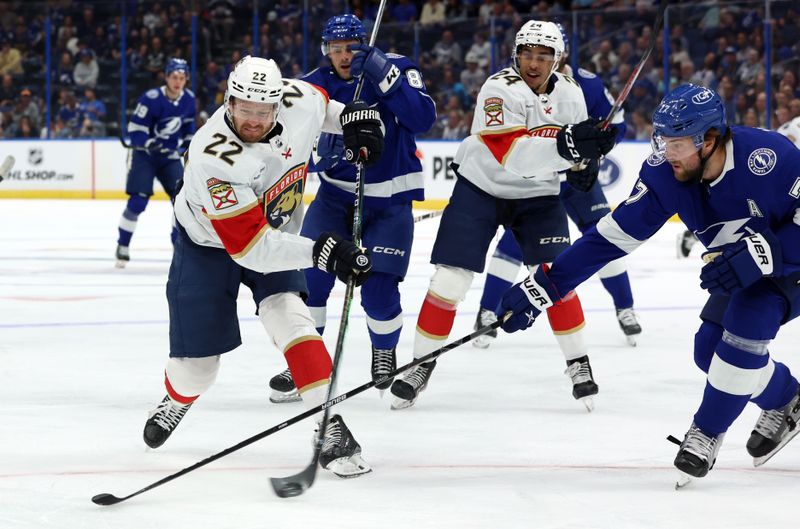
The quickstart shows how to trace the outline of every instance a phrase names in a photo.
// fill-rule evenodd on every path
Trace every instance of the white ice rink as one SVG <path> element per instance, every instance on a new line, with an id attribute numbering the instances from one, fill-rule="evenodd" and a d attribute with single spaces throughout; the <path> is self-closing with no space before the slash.
<path id="1" fill-rule="evenodd" d="M 587 320 L 586 334 L 599 393 L 593 414 L 572 398 L 563 360 L 545 320 L 526 332 L 501 336 L 488 351 L 465 345 L 442 356 L 430 386 L 412 410 L 389 411 L 390 398 L 372 390 L 338 405 L 375 472 L 355 480 L 341 480 L 321 472 L 314 487 L 298 498 L 278 499 L 272 492 L 268 478 L 300 472 L 311 455 L 312 422 L 304 421 L 218 461 L 114 507 L 99 507 L 89 501 L 98 492 L 124 496 L 303 411 L 301 404 L 270 405 L 266 381 L 286 366 L 256 318 L 250 292 L 243 286 L 239 300 L 244 346 L 225 356 L 218 381 L 194 406 L 170 440 L 157 451 L 146 449 L 141 437 L 147 413 L 163 396 L 163 367 L 168 354 L 167 307 L 164 292 L 170 257 L 168 202 L 154 202 L 142 216 L 131 248 L 132 260 L 127 270 L 114 269 L 116 227 L 123 201 L 0 201 L 0 528 L 118 529 L 375 528 L 609 528 L 785 528 L 796 524 L 796 500 L 800 487 L 800 442 L 795 441 L 765 466 L 755 470 L 744 446 L 758 413 L 751 404 L 726 436 L 715 470 L 680 491 L 673 490 L 675 446 L 664 440 L 669 433 L 682 438 L 700 401 L 705 379 L 692 362 L 692 343 L 705 293 L 699 288 L 699 246 L 688 260 L 676 260 L 673 239 L 681 226 L 672 223 L 628 259 L 637 308 L 644 331 L 636 348 L 628 347 L 618 327 L 610 299 L 595 278 L 579 288 Z M 418 223 L 410 275 L 401 286 L 406 319 L 398 354 L 402 364 L 410 360 L 416 317 L 432 271 L 428 259 L 438 220 Z M 355 305 L 337 387 L 347 390 L 368 380 L 370 347 L 362 309 Z M 771 346 L 773 356 L 800 370 L 800 327 L 792 322 Z M 457 317 L 452 339 L 471 332 L 483 277 L 476 279 Z M 326 341 L 333 352 L 343 292 L 338 286 L 330 303 Z"/>

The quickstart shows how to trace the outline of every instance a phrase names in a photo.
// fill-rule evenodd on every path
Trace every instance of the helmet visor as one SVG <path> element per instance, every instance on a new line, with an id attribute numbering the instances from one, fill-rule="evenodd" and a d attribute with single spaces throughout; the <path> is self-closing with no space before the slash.
<path id="1" fill-rule="evenodd" d="M 685 159 L 695 154 L 701 148 L 703 143 L 702 136 L 667 137 L 655 132 L 651 138 L 651 144 L 654 154 L 664 158 L 668 161 L 677 161 Z"/>
<path id="2" fill-rule="evenodd" d="M 278 109 L 278 103 L 259 103 L 250 101 L 246 101 L 236 98 L 235 101 L 231 101 L 230 110 L 231 115 L 239 120 L 251 122 L 255 122 L 270 123 L 274 122 Z"/>

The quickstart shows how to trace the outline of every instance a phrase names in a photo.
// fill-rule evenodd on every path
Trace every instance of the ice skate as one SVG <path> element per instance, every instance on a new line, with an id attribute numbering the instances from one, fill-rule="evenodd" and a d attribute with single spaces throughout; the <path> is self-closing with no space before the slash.
<path id="1" fill-rule="evenodd" d="M 756 424 L 746 445 L 746 449 L 753 458 L 753 464 L 757 467 L 763 465 L 799 433 L 798 423 L 800 419 L 800 394 L 794 397 L 786 406 L 775 410 L 762 410 Z"/>
<path id="2" fill-rule="evenodd" d="M 724 437 L 724 433 L 715 436 L 706 434 L 698 427 L 693 422 L 681 443 L 674 463 L 675 467 L 681 472 L 690 477 L 704 477 L 713 467 Z M 676 485 L 676 489 L 688 484 L 689 479 L 683 485 L 679 485 L 680 481 Z"/>
<path id="3" fill-rule="evenodd" d="M 269 386 L 272 391 L 269 398 L 270 402 L 275 403 L 286 403 L 300 401 L 301 398 L 297 390 L 289 369 L 287 369 L 271 378 L 269 382 Z"/>
<path id="4" fill-rule="evenodd" d="M 623 309 L 617 309 L 616 313 L 619 325 L 624 334 L 629 345 L 633 346 L 637 346 L 636 336 L 641 334 L 642 330 L 633 308 L 627 308 Z"/>
<path id="5" fill-rule="evenodd" d="M 151 448 L 157 448 L 164 444 L 180 422 L 192 404 L 181 404 L 173 400 L 167 395 L 157 407 L 151 411 L 145 425 L 143 436 L 145 443 Z"/>
<path id="6" fill-rule="evenodd" d="M 407 408 L 413 406 L 422 391 L 426 389 L 428 383 L 432 372 L 436 365 L 436 360 L 418 365 L 406 373 L 402 379 L 395 381 L 391 387 L 392 394 L 396 397 L 390 408 L 396 410 Z"/>
<path id="7" fill-rule="evenodd" d="M 682 233 L 677 235 L 676 240 L 676 248 L 677 256 L 679 259 L 688 257 L 693 246 L 697 241 L 696 236 L 689 230 L 684 230 Z"/>
<path id="8" fill-rule="evenodd" d="M 396 348 L 386 349 L 378 349 L 372 346 L 372 357 L 371 370 L 372 380 L 376 381 L 380 379 L 396 369 Z M 392 378 L 387 378 L 374 386 L 382 392 L 390 387 L 394 379 Z"/>
<path id="9" fill-rule="evenodd" d="M 341 478 L 353 478 L 371 472 L 371 467 L 361 458 L 361 448 L 349 429 L 339 415 L 333 415 L 328 421 L 325 431 L 325 437 L 320 455 L 319 462 L 322 467 Z"/>
<path id="10" fill-rule="evenodd" d="M 497 317 L 494 312 L 481 307 L 477 315 L 476 321 L 474 325 L 474 330 L 478 330 L 494 323 L 497 321 Z M 492 330 L 474 339 L 472 343 L 474 347 L 485 349 L 489 347 L 491 343 L 497 338 L 497 329 L 492 329 Z"/>
<path id="11" fill-rule="evenodd" d="M 115 266 L 120 269 L 125 268 L 127 264 L 130 260 L 130 254 L 129 247 L 127 246 L 118 245 L 116 249 L 115 255 L 117 260 Z"/>
<path id="12" fill-rule="evenodd" d="M 565 372 L 571 379 L 573 386 L 572 394 L 575 399 L 581 401 L 590 413 L 594 408 L 592 396 L 597 394 L 599 390 L 598 386 L 593 379 L 592 369 L 589 362 L 588 355 L 567 361 L 567 368 Z"/>

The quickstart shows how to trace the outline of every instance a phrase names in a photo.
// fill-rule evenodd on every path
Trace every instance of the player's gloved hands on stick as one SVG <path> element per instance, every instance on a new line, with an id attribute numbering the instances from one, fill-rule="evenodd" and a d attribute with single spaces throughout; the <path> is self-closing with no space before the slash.
<path id="1" fill-rule="evenodd" d="M 531 275 L 522 282 L 513 286 L 503 295 L 497 315 L 500 320 L 506 313 L 511 312 L 511 316 L 502 324 L 503 330 L 510 333 L 530 327 L 541 312 L 551 306 L 561 298 L 558 294 L 554 284 L 550 280 L 542 266 L 538 266 Z"/>
<path id="2" fill-rule="evenodd" d="M 780 276 L 782 271 L 782 251 L 780 242 L 772 232 L 768 229 L 760 233 L 755 234 L 740 240 L 728 247 L 702 268 L 700 273 L 701 287 L 713 294 L 729 294 L 751 285 L 764 276 Z"/>
<path id="3" fill-rule="evenodd" d="M 566 179 L 570 186 L 577 190 L 584 193 L 589 191 L 597 180 L 599 172 L 599 161 L 596 159 L 591 159 L 585 168 L 577 170 L 569 169 L 566 174 Z"/>
<path id="4" fill-rule="evenodd" d="M 314 168 L 318 171 L 325 171 L 335 166 L 344 154 L 344 139 L 342 135 L 322 132 L 318 138 L 315 150 Z"/>
<path id="5" fill-rule="evenodd" d="M 556 139 L 558 152 L 561 157 L 574 163 L 579 163 L 584 159 L 595 160 L 608 153 L 614 146 L 617 132 L 615 126 L 610 126 L 605 130 L 598 129 L 601 120 L 590 118 L 582 122 L 563 126 L 557 134 Z"/>
<path id="6" fill-rule="evenodd" d="M 144 147 L 145 149 L 152 153 L 167 154 L 171 152 L 171 150 L 165 147 L 163 143 L 160 140 L 153 138 L 146 140 Z"/>
<path id="7" fill-rule="evenodd" d="M 349 47 L 354 53 L 351 63 L 351 68 L 350 72 L 353 77 L 360 77 L 363 73 L 370 82 L 378 88 L 383 95 L 387 95 L 400 87 L 400 71 L 398 67 L 390 62 L 386 56 L 380 49 L 364 44 L 354 44 Z"/>
<path id="8" fill-rule="evenodd" d="M 354 164 L 361 162 L 367 167 L 376 164 L 382 153 L 384 146 L 384 136 L 381 128 L 382 123 L 377 109 L 369 107 L 364 101 L 356 100 L 346 105 L 340 116 L 340 120 L 343 130 L 343 138 L 345 150 L 345 158 L 347 162 Z"/>
<path id="9" fill-rule="evenodd" d="M 339 235 L 333 232 L 325 232 L 320 235 L 313 246 L 312 258 L 314 266 L 322 270 L 336 275 L 341 281 L 346 283 L 352 276 L 356 286 L 361 286 L 371 274 L 372 263 L 369 251 L 358 247 L 350 241 L 344 239 Z"/>

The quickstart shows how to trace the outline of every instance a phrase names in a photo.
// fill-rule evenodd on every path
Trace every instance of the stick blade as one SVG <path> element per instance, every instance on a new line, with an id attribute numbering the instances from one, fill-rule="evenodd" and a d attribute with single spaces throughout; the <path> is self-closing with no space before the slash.
<path id="1" fill-rule="evenodd" d="M 274 492 L 278 497 L 283 498 L 295 497 L 303 494 L 309 488 L 313 485 L 316 475 L 316 466 L 317 462 L 315 457 L 314 462 L 301 472 L 294 475 L 281 478 L 272 478 L 270 479 Z"/>
<path id="2" fill-rule="evenodd" d="M 122 499 L 108 493 L 102 493 L 94 496 L 91 499 L 92 502 L 98 505 L 107 506 L 116 504 L 122 501 Z"/>

